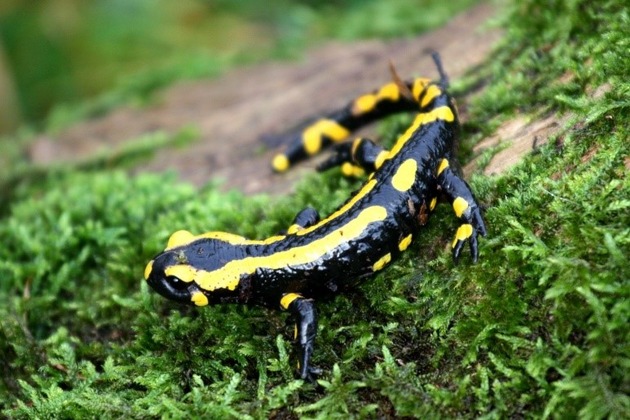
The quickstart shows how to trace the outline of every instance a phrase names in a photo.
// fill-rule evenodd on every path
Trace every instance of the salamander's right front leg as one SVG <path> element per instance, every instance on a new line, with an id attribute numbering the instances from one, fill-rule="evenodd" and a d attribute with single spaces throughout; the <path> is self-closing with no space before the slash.
<path id="1" fill-rule="evenodd" d="M 280 302 L 282 308 L 289 311 L 295 318 L 296 322 L 295 327 L 295 338 L 297 341 L 299 361 L 298 362 L 298 369 L 300 373 L 300 377 L 311 382 L 315 380 L 315 376 L 321 374 L 321 370 L 310 366 L 310 361 L 313 351 L 315 338 L 317 331 L 317 324 L 316 313 L 313 300 L 304 298 L 300 294 L 288 293 L 283 296 Z"/>
<path id="2" fill-rule="evenodd" d="M 480 208 L 469 186 L 450 166 L 449 160 L 445 158 L 441 160 L 437 168 L 437 180 L 442 190 L 448 198 L 452 205 L 456 215 L 462 222 L 456 233 L 452 246 L 452 252 L 455 263 L 459 258 L 460 254 L 465 242 L 469 242 L 473 262 L 477 262 L 478 256 L 478 235 L 486 236 L 487 231 L 481 213 Z"/>

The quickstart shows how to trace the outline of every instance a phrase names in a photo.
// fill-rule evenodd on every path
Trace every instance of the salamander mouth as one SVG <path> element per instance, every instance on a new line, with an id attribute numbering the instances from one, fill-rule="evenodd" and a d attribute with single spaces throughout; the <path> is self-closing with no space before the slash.
<path id="1" fill-rule="evenodd" d="M 156 273 L 149 276 L 147 282 L 157 293 L 166 298 L 184 303 L 191 303 L 191 291 L 189 290 L 192 286 L 172 276 L 160 276 Z"/>

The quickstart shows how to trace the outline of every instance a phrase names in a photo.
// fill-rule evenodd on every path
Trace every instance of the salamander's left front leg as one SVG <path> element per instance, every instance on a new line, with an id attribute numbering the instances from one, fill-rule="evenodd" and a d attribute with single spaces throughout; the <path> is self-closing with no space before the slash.
<path id="1" fill-rule="evenodd" d="M 448 159 L 442 159 L 439 164 L 437 170 L 437 180 L 439 185 L 448 198 L 452 205 L 456 215 L 463 223 L 458 229 L 452 245 L 453 253 L 453 258 L 457 262 L 464 244 L 468 240 L 474 263 L 478 261 L 478 243 L 477 239 L 478 235 L 486 236 L 487 231 L 480 210 L 480 208 L 468 184 L 459 176 L 455 172 L 451 167 Z"/>
<path id="2" fill-rule="evenodd" d="M 296 319 L 296 337 L 299 356 L 298 369 L 300 373 L 300 377 L 309 381 L 314 381 L 316 376 L 322 372 L 318 369 L 310 366 L 310 361 L 313 351 L 315 338 L 317 331 L 317 324 L 316 313 L 313 300 L 305 298 L 298 294 L 292 293 L 288 293 L 283 296 L 280 302 L 282 308 L 289 311 Z"/>
<path id="3" fill-rule="evenodd" d="M 306 207 L 297 214 L 293 222 L 287 231 L 288 234 L 292 234 L 298 231 L 312 226 L 316 224 L 320 221 L 320 216 L 318 212 L 314 208 L 310 207 Z"/>

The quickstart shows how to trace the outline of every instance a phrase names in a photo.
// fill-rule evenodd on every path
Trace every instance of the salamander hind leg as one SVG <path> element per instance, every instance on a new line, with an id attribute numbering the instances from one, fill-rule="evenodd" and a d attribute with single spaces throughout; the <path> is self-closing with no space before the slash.
<path id="1" fill-rule="evenodd" d="M 298 369 L 301 378 L 310 381 L 314 381 L 316 376 L 320 374 L 321 370 L 310 365 L 310 362 L 314 347 L 314 342 L 317 331 L 317 318 L 313 300 L 305 298 L 298 294 L 292 293 L 287 293 L 282 298 L 280 302 L 281 308 L 288 311 L 295 317 L 296 323 L 296 344 L 298 348 Z"/>
<path id="2" fill-rule="evenodd" d="M 342 173 L 346 176 L 360 176 L 366 173 L 371 173 L 378 169 L 389 155 L 389 152 L 369 139 L 365 138 L 356 138 L 354 141 L 343 143 L 338 146 L 330 157 L 317 167 L 317 171 L 324 171 L 336 166 L 341 166 Z"/>
<path id="3" fill-rule="evenodd" d="M 478 257 L 478 235 L 486 236 L 487 231 L 481 213 L 480 208 L 468 184 L 459 176 L 455 172 L 450 166 L 448 159 L 442 159 L 439 164 L 437 170 L 437 180 L 439 185 L 444 193 L 448 198 L 453 207 L 456 216 L 463 222 L 458 229 L 452 244 L 452 250 L 454 261 L 458 260 L 465 242 L 468 240 L 473 261 L 477 263 Z"/>

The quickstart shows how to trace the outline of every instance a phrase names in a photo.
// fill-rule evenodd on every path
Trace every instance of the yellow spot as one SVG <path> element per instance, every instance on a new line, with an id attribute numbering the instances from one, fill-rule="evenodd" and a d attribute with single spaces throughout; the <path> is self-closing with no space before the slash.
<path id="1" fill-rule="evenodd" d="M 382 269 L 385 265 L 391 261 L 391 254 L 387 253 L 376 262 L 373 266 L 373 271 L 378 271 Z"/>
<path id="2" fill-rule="evenodd" d="M 352 114 L 356 116 L 362 114 L 367 113 L 373 110 L 377 102 L 375 95 L 371 94 L 366 94 L 357 98 L 354 102 L 352 108 Z"/>
<path id="3" fill-rule="evenodd" d="M 430 83 L 430 79 L 426 78 L 419 78 L 415 80 L 414 81 L 412 91 L 413 97 L 417 100 L 418 100 L 421 94 L 427 85 L 428 84 Z"/>
<path id="4" fill-rule="evenodd" d="M 442 159 L 438 167 L 437 172 L 438 177 L 445 169 L 449 167 L 449 163 L 447 159 Z"/>
<path id="5" fill-rule="evenodd" d="M 195 239 L 194 235 L 188 231 L 184 230 L 179 230 L 172 234 L 169 239 L 167 245 L 166 250 L 185 245 L 191 242 Z"/>
<path id="6" fill-rule="evenodd" d="M 287 310 L 292 302 L 297 299 L 302 298 L 302 296 L 298 294 L 294 293 L 289 293 L 284 295 L 281 299 L 280 304 L 282 308 L 282 309 Z"/>
<path id="7" fill-rule="evenodd" d="M 437 197 L 435 197 L 431 199 L 430 205 L 430 209 L 432 212 L 435 208 L 437 203 Z"/>
<path id="8" fill-rule="evenodd" d="M 468 202 L 464 199 L 462 197 L 458 197 L 454 200 L 452 205 L 455 213 L 458 218 L 461 217 L 464 212 L 468 207 Z"/>
<path id="9" fill-rule="evenodd" d="M 389 158 L 389 154 L 391 154 L 386 150 L 382 150 L 377 156 L 375 160 L 375 168 L 378 169 L 381 167 L 385 160 L 387 160 Z"/>
<path id="10" fill-rule="evenodd" d="M 403 192 L 409 190 L 414 183 L 416 175 L 417 167 L 417 162 L 411 158 L 404 161 L 399 167 L 394 175 L 392 179 L 392 185 L 399 191 Z"/>
<path id="11" fill-rule="evenodd" d="M 200 271 L 188 265 L 184 264 L 178 264 L 167 267 L 165 270 L 165 275 L 177 277 L 181 281 L 189 283 L 193 281 L 197 275 L 197 273 Z"/>
<path id="12" fill-rule="evenodd" d="M 144 272 L 144 278 L 148 280 L 149 277 L 151 273 L 153 265 L 153 260 L 151 260 L 146 266 Z"/>
<path id="13" fill-rule="evenodd" d="M 316 154 L 321 149 L 322 141 L 322 136 L 324 135 L 331 139 L 334 143 L 345 139 L 350 134 L 349 130 L 342 126 L 334 120 L 328 119 L 321 119 L 310 126 L 303 132 L 303 140 L 304 150 L 310 155 Z"/>
<path id="14" fill-rule="evenodd" d="M 213 271 L 194 270 L 187 266 L 188 271 L 172 272 L 182 275 L 186 275 L 186 279 L 194 279 L 198 286 L 205 290 L 210 291 L 221 288 L 233 290 L 237 287 L 242 276 L 251 275 L 258 269 L 267 270 L 279 269 L 311 263 L 323 257 L 342 245 L 361 236 L 365 230 L 372 223 L 383 221 L 388 216 L 385 208 L 381 206 L 372 206 L 366 208 L 354 218 L 325 236 L 302 246 L 295 247 L 269 255 L 248 257 L 227 262 L 224 266 Z M 300 233 L 308 229 L 303 229 L 297 233 Z"/>
<path id="15" fill-rule="evenodd" d="M 400 251 L 405 251 L 408 247 L 410 244 L 412 240 L 412 234 L 409 234 L 409 235 L 402 239 L 399 243 L 398 247 Z"/>
<path id="16" fill-rule="evenodd" d="M 452 245 L 453 249 L 456 246 L 458 241 L 462 241 L 467 239 L 472 236 L 473 228 L 471 224 L 462 224 L 458 229 L 456 233 L 456 235 Z"/>
<path id="17" fill-rule="evenodd" d="M 209 304 L 208 299 L 204 293 L 200 292 L 196 292 L 191 296 L 191 301 L 197 306 L 205 306 Z"/>
<path id="18" fill-rule="evenodd" d="M 430 103 L 438 96 L 443 93 L 442 92 L 436 85 L 430 85 L 426 90 L 425 94 L 420 105 L 423 108 L 427 106 Z"/>
<path id="19" fill-rule="evenodd" d="M 283 154 L 279 154 L 274 157 L 272 164 L 273 169 L 277 172 L 284 172 L 289 169 L 290 164 L 289 160 L 287 156 Z"/>
<path id="20" fill-rule="evenodd" d="M 287 233 L 289 234 L 293 234 L 303 228 L 301 226 L 297 224 L 293 224 L 287 229 Z"/>

